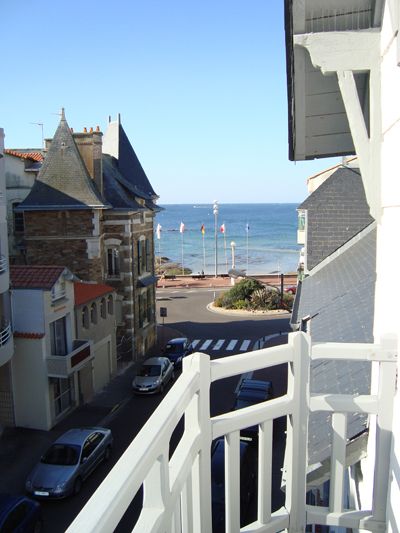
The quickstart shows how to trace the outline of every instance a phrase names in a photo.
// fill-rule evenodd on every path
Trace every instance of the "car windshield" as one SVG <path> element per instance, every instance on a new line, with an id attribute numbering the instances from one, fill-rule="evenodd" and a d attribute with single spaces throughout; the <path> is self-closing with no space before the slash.
<path id="1" fill-rule="evenodd" d="M 159 376 L 161 373 L 161 366 L 159 365 L 143 365 L 140 370 L 139 372 L 139 376 L 144 377 L 149 377 Z"/>
<path id="2" fill-rule="evenodd" d="M 182 351 L 183 349 L 183 345 L 181 344 L 168 344 L 167 346 L 166 344 L 165 352 L 171 354 L 178 353 Z"/>
<path id="3" fill-rule="evenodd" d="M 74 465 L 78 463 L 80 450 L 79 446 L 75 445 L 61 444 L 53 444 L 47 451 L 41 460 L 42 463 L 47 464 L 69 466 Z"/>

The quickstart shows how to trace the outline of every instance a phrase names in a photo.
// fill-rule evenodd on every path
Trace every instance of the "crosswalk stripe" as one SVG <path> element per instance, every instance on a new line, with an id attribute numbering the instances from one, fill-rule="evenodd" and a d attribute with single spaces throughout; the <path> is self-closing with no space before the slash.
<path id="1" fill-rule="evenodd" d="M 241 345 L 240 347 L 240 351 L 247 351 L 248 348 L 251 342 L 251 340 L 244 340 Z"/>
<path id="2" fill-rule="evenodd" d="M 193 340 L 191 344 L 192 344 L 192 348 L 195 349 L 195 348 L 198 344 L 200 341 L 200 339 L 195 339 L 197 340 Z"/>
<path id="3" fill-rule="evenodd" d="M 225 341 L 225 339 L 219 339 L 215 345 L 214 344 L 213 350 L 219 350 L 222 346 Z"/>
<path id="4" fill-rule="evenodd" d="M 206 350 L 210 345 L 212 343 L 212 339 L 209 339 L 205 341 L 199 349 L 201 351 Z"/>
<path id="5" fill-rule="evenodd" d="M 232 339 L 234 340 L 231 340 L 226 348 L 227 351 L 232 351 L 236 345 L 238 341 L 237 339 Z"/>

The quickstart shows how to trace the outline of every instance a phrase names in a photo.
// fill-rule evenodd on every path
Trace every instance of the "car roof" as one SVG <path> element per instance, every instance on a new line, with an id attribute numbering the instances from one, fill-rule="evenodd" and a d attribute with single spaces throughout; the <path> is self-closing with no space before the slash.
<path id="1" fill-rule="evenodd" d="M 107 428 L 97 427 L 90 427 L 88 428 L 74 428 L 69 430 L 58 438 L 54 443 L 75 444 L 82 444 L 87 437 L 91 434 L 95 432 L 108 432 Z"/>
<path id="2" fill-rule="evenodd" d="M 180 338 L 175 338 L 168 341 L 167 342 L 166 344 L 180 344 L 185 342 L 188 341 L 188 338 L 184 337 L 178 337 Z"/>
<path id="3" fill-rule="evenodd" d="M 35 504 L 34 500 L 32 500 L 23 495 L 14 495 L 2 493 L 0 495 L 0 522 L 8 513 L 18 502 L 26 500 Z"/>
<path id="4" fill-rule="evenodd" d="M 145 360 L 142 364 L 145 365 L 160 365 L 167 361 L 169 362 L 169 360 L 167 357 L 163 357 L 159 356 L 161 357 L 152 357 Z"/>

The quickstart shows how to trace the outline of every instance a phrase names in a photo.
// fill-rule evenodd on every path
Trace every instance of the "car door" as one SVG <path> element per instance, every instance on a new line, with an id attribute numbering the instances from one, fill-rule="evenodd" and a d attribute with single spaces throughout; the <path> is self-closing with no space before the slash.
<path id="1" fill-rule="evenodd" d="M 87 437 L 83 446 L 82 454 L 81 459 L 81 469 L 82 477 L 85 478 L 92 472 L 96 465 L 99 461 L 101 457 L 99 446 L 102 440 L 103 436 L 100 432 L 94 432 Z"/>

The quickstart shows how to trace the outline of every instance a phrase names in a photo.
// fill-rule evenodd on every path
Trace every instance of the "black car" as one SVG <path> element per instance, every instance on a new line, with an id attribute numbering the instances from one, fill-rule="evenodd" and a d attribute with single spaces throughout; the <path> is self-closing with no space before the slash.
<path id="1" fill-rule="evenodd" d="M 211 470 L 212 502 L 212 515 L 213 533 L 225 532 L 225 479 L 224 456 L 224 438 L 219 438 L 213 442 L 211 453 Z M 240 440 L 240 524 L 242 528 L 249 520 L 255 517 L 248 517 L 250 504 L 253 496 L 256 494 L 257 484 L 257 454 L 254 448 L 247 442 Z"/>
<path id="2" fill-rule="evenodd" d="M 18 495 L 0 494 L 0 533 L 39 533 L 42 529 L 42 516 L 41 507 L 39 503 L 29 498 L 22 495 Z"/>
<path id="3" fill-rule="evenodd" d="M 193 349 L 191 343 L 188 338 L 184 337 L 170 339 L 163 350 L 163 355 L 169 359 L 177 368 L 182 366 L 182 359 L 193 352 Z"/>
<path id="4" fill-rule="evenodd" d="M 272 398 L 272 383 L 269 381 L 257 380 L 246 378 L 241 381 L 236 397 L 235 403 L 232 410 L 235 410 L 251 406 L 268 400 Z M 258 426 L 252 426 L 241 431 L 241 436 L 253 439 L 257 439 L 258 430 Z"/>

